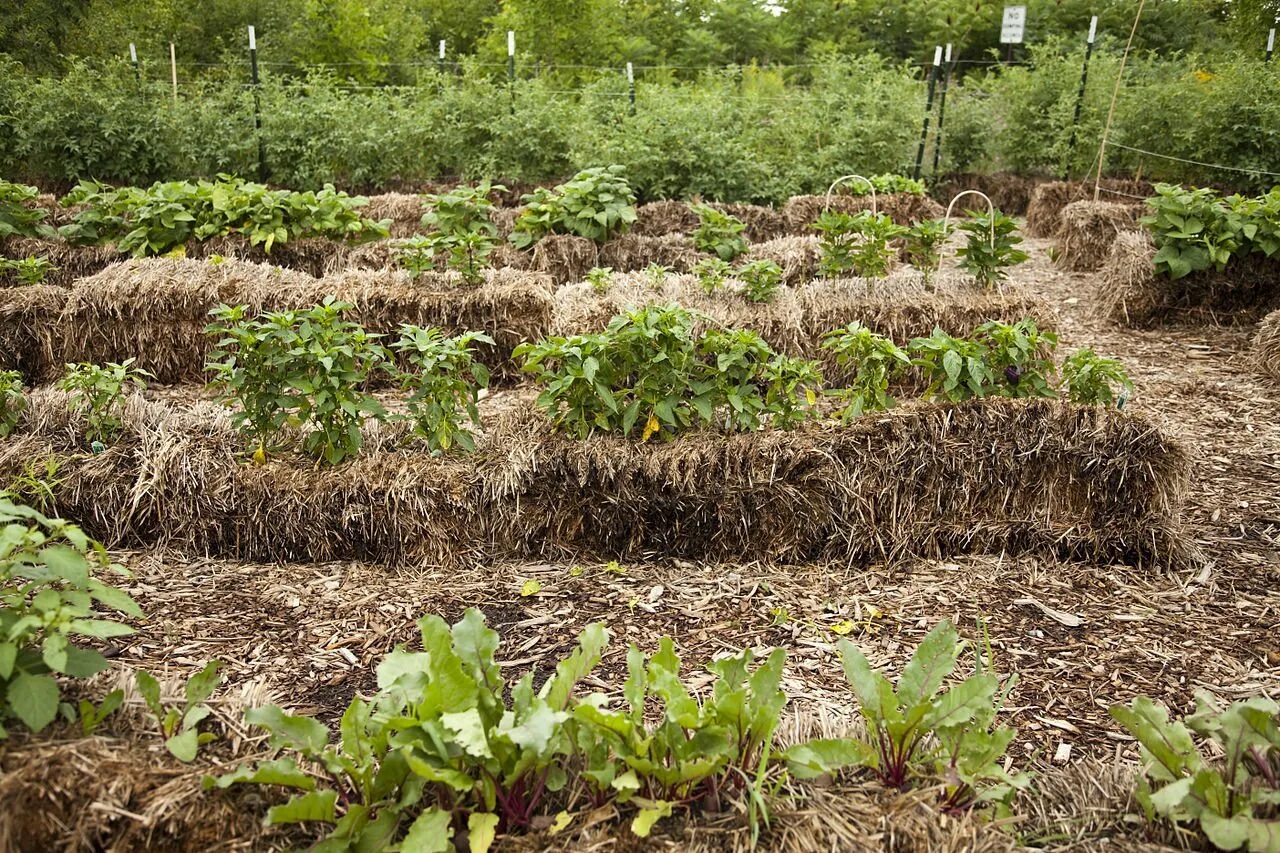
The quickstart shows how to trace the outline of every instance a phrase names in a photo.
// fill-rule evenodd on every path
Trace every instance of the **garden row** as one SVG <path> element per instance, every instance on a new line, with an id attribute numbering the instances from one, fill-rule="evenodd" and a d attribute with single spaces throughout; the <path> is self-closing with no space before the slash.
<path id="1" fill-rule="evenodd" d="M 470 851 L 487 851 L 498 837 L 542 831 L 574 837 L 576 818 L 607 806 L 643 839 L 665 818 L 740 811 L 754 843 L 768 830 L 783 787 L 802 802 L 810 794 L 806 779 L 867 783 L 913 795 L 946 813 L 1006 817 L 1039 780 L 1015 768 L 1008 751 L 1016 732 L 1000 718 L 1017 679 L 998 675 L 992 648 L 965 642 L 945 619 L 923 637 L 895 682 L 874 667 L 856 643 L 841 638 L 835 648 L 863 725 L 860 730 L 782 735 L 788 704 L 785 649 L 734 650 L 703 665 L 706 675 L 689 673 L 668 636 L 651 653 L 628 644 L 625 683 L 596 675 L 613 639 L 604 624 L 589 624 L 540 685 L 531 671 L 515 681 L 503 675 L 502 638 L 469 608 L 453 626 L 434 614 L 418 621 L 421 652 L 398 646 L 378 663 L 372 695 L 350 699 L 336 741 L 322 721 L 266 703 L 247 710 L 243 723 L 269 736 L 268 755 L 204 778 L 205 794 L 182 809 L 199 813 L 210 798 L 227 797 L 279 828 L 295 843 L 324 837 L 329 847 L 447 851 L 452 837 L 465 833 Z M 132 634 L 120 617 L 142 617 L 131 597 L 97 577 L 117 568 L 77 528 L 0 499 L 0 514 L 12 541 L 0 566 L 0 619 L 12 627 L 1 647 L 0 738 L 13 723 L 38 734 L 61 716 L 88 736 L 112 730 L 124 704 L 125 690 L 63 702 L 63 685 L 107 669 L 110 661 L 83 640 Z M 1224 706 L 1200 693 L 1195 714 L 1172 720 L 1167 708 L 1142 696 L 1109 712 L 1139 747 L 1144 764 L 1134 795 L 1150 819 L 1194 825 L 1221 849 L 1271 850 L 1280 782 L 1280 705 L 1261 697 Z M 173 758 L 190 764 L 223 733 L 209 701 L 220 685 L 219 661 L 210 661 L 183 686 L 181 700 L 167 702 L 155 677 L 138 670 L 136 688 Z M 40 789 L 41 808 L 6 810 L 3 826 L 12 839 L 38 848 L 51 842 L 47 818 L 78 794 Z M 27 802 L 35 793 L 21 774 L 11 775 L 6 802 Z M 253 786 L 259 794 L 236 798 L 241 786 Z"/>

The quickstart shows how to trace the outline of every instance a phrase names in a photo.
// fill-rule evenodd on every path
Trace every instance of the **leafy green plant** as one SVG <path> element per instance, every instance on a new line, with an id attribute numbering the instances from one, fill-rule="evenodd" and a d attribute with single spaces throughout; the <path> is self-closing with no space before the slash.
<path id="1" fill-rule="evenodd" d="M 26 505 L 46 514 L 51 513 L 56 505 L 56 492 L 67 478 L 59 476 L 60 464 L 57 456 L 50 455 L 41 460 L 24 460 L 22 473 L 14 477 L 7 485 L 2 493 L 15 501 Z"/>
<path id="2" fill-rule="evenodd" d="M 973 276 L 981 287 L 992 288 L 1008 277 L 1007 268 L 1028 260 L 1028 254 L 1016 248 L 1023 238 L 1017 233 L 1017 223 L 1011 218 L 999 212 L 980 214 L 971 210 L 958 228 L 967 234 L 966 245 L 957 250 L 961 268 Z"/>
<path id="3" fill-rule="evenodd" d="M 940 220 L 920 220 L 908 229 L 904 239 L 904 251 L 906 260 L 924 275 L 927 283 L 940 263 L 941 249 L 947 237 L 946 225 Z"/>
<path id="4" fill-rule="evenodd" d="M 704 334 L 698 345 L 703 356 L 714 360 L 714 377 L 717 394 L 727 404 L 721 408 L 724 427 L 731 430 L 752 431 L 760 428 L 767 414 L 770 423 L 784 429 L 792 428 L 810 417 L 816 402 L 816 390 L 821 387 L 821 376 L 814 363 L 776 354 L 755 332 L 747 330 L 723 330 L 712 328 Z"/>
<path id="5" fill-rule="evenodd" d="M 814 223 L 813 228 L 819 231 L 821 255 L 818 268 L 824 277 L 833 277 L 852 271 L 861 277 L 882 277 L 886 275 L 893 255 L 889 242 L 906 234 L 907 229 L 897 225 L 886 215 L 864 211 L 854 214 L 825 210 Z"/>
<path id="6" fill-rule="evenodd" d="M 567 233 L 587 238 L 599 243 L 625 232 L 636 220 L 635 195 L 626 178 L 626 170 L 622 165 L 583 169 L 569 181 L 551 190 L 541 188 L 523 197 L 524 208 L 514 224 L 511 240 L 518 248 L 525 248 L 535 243 L 548 233 Z"/>
<path id="7" fill-rule="evenodd" d="M 943 684 L 955 669 L 964 648 L 954 627 L 944 620 L 923 639 L 904 668 L 896 687 L 882 674 L 873 669 L 863 653 L 852 643 L 842 638 L 838 644 L 846 677 L 858 700 L 866 728 L 865 736 L 816 740 L 794 746 L 781 754 L 794 775 L 805 779 L 848 766 L 865 766 L 886 786 L 905 789 L 916 783 L 942 785 L 941 804 L 947 810 L 969 809 L 988 802 L 1006 804 L 1028 779 L 1006 771 L 1001 762 L 1015 733 L 1011 728 L 993 725 L 1002 699 L 1014 685 L 1012 681 L 1003 685 L 977 655 L 975 673 L 943 691 Z"/>
<path id="8" fill-rule="evenodd" d="M 219 673 L 222 663 L 213 659 L 200 671 L 189 678 L 183 688 L 184 698 L 182 704 L 166 707 L 162 701 L 160 685 L 153 675 L 140 669 L 134 674 L 139 693 L 154 716 L 163 733 L 167 750 L 181 761 L 189 763 L 197 757 L 199 747 L 216 739 L 215 734 L 199 731 L 199 724 L 213 712 L 205 702 L 223 681 Z"/>
<path id="9" fill-rule="evenodd" d="M 736 217 L 705 204 L 694 204 L 692 209 L 699 219 L 699 224 L 692 234 L 694 245 L 699 251 L 711 253 L 726 262 L 730 262 L 747 251 L 747 241 L 742 235 L 746 228 L 746 224 Z"/>
<path id="10" fill-rule="evenodd" d="M 69 719 L 74 719 L 73 706 L 62 702 L 57 676 L 87 678 L 109 667 L 102 653 L 76 645 L 77 637 L 110 638 L 131 635 L 134 629 L 114 619 L 115 614 L 141 618 L 141 610 L 129 595 L 94 576 L 101 572 L 125 573 L 124 569 L 110 561 L 104 548 L 69 522 L 51 518 L 0 495 L 0 521 L 5 527 L 0 551 L 0 739 L 8 736 L 3 722 L 14 717 L 35 733 L 49 725 L 61 711 Z"/>
<path id="11" fill-rule="evenodd" d="M 867 412 L 881 411 L 892 407 L 896 401 L 887 393 L 890 383 L 911 365 L 910 357 L 889 338 L 879 335 L 856 321 L 843 328 L 829 331 L 823 335 L 822 348 L 832 351 L 838 366 L 852 372 L 842 388 L 831 391 L 844 404 L 839 416 L 846 422 Z"/>
<path id="12" fill-rule="evenodd" d="M 0 438 L 8 437 L 14 433 L 19 424 L 22 412 L 27 408 L 27 402 L 24 390 L 24 378 L 20 371 L 12 370 L 2 370 L 0 374 Z"/>
<path id="13" fill-rule="evenodd" d="M 471 851 L 487 851 L 498 829 L 523 830 L 568 781 L 567 761 L 574 748 L 569 727 L 575 688 L 599 663 L 608 636 L 602 624 L 589 625 L 580 636 L 577 648 L 535 692 L 533 672 L 508 686 L 495 659 L 500 640 L 477 610 L 469 608 L 452 628 L 436 615 L 420 619 L 421 653 L 398 647 L 377 666 L 377 692 L 370 701 L 355 697 L 341 719 L 339 743 L 332 746 L 328 730 L 314 718 L 291 715 L 272 705 L 248 711 L 245 720 L 270 732 L 272 745 L 288 755 L 205 781 L 207 788 L 247 783 L 282 785 L 303 792 L 267 813 L 270 824 L 317 821 L 333 825 L 322 849 L 385 849 L 399 841 L 404 849 L 444 849 L 454 821 L 466 816 Z M 301 769 L 299 759 L 323 768 L 319 779 Z"/>
<path id="14" fill-rule="evenodd" d="M 908 346 L 908 352 L 913 356 L 912 364 L 920 368 L 927 385 L 925 396 L 934 399 L 943 399 L 955 402 L 989 395 L 994 392 L 997 379 L 987 364 L 985 348 L 977 342 L 953 337 L 936 327 L 930 337 L 913 339 Z"/>
<path id="15" fill-rule="evenodd" d="M 426 236 L 417 238 L 411 250 L 419 253 L 419 257 L 409 260 L 414 267 L 421 267 L 421 253 L 425 251 L 435 258 L 444 257 L 447 268 L 458 271 L 469 284 L 479 284 L 483 279 L 482 271 L 498 243 L 498 229 L 491 219 L 493 205 L 489 197 L 494 191 L 506 191 L 503 185 L 492 186 L 486 181 L 474 187 L 459 186 L 444 194 L 426 196 L 425 200 L 431 209 L 422 218 L 422 224 L 431 230 Z M 423 270 L 419 268 L 410 270 L 418 274 Z"/>
<path id="16" fill-rule="evenodd" d="M 693 265 L 692 272 L 697 278 L 701 288 L 706 294 L 710 295 L 718 291 L 723 287 L 726 280 L 732 273 L 732 269 L 727 262 L 719 258 L 702 258 Z"/>
<path id="17" fill-rule="evenodd" d="M 393 246 L 396 262 L 399 266 L 409 272 L 415 278 L 436 268 L 437 242 L 426 235 L 414 235 L 397 242 Z"/>
<path id="18" fill-rule="evenodd" d="M 83 414 L 87 422 L 86 437 L 89 442 L 110 443 L 123 426 L 120 416 L 120 409 L 126 389 L 141 387 L 152 374 L 133 366 L 135 360 L 131 358 L 121 363 L 98 365 L 89 363 L 67 364 L 65 375 L 58 381 L 57 388 L 70 393 L 69 403 L 72 411 Z"/>
<path id="19" fill-rule="evenodd" d="M 647 265 L 643 271 L 650 289 L 654 291 L 661 291 L 665 284 L 667 278 L 673 271 L 671 267 L 654 262 Z"/>
<path id="20" fill-rule="evenodd" d="M 782 269 L 776 262 L 765 259 L 745 263 L 733 270 L 732 276 L 743 283 L 742 295 L 751 302 L 762 303 L 770 303 L 782 282 Z"/>
<path id="21" fill-rule="evenodd" d="M 611 277 L 614 270 L 610 267 L 594 267 L 586 273 L 585 279 L 596 293 L 603 294 L 607 292 L 611 284 Z"/>
<path id="22" fill-rule="evenodd" d="M 1245 242 L 1240 219 L 1210 188 L 1190 189 L 1168 184 L 1156 184 L 1154 196 L 1146 200 L 1151 213 L 1140 220 L 1151 232 L 1158 251 L 1153 259 L 1157 272 L 1176 280 L 1193 272 L 1214 268 L 1221 271 Z"/>
<path id="23" fill-rule="evenodd" d="M 1074 352 L 1063 361 L 1061 368 L 1061 386 L 1071 402 L 1088 405 L 1114 405 L 1121 408 L 1134 391 L 1133 384 L 1119 361 L 1099 356 L 1091 349 L 1085 348 Z"/>
<path id="24" fill-rule="evenodd" d="M 37 198 L 39 191 L 34 187 L 0 180 L 0 239 L 12 236 L 49 238 L 57 235 L 55 229 L 44 223 L 46 211 L 31 203 Z"/>
<path id="25" fill-rule="evenodd" d="M 871 176 L 870 180 L 878 194 L 892 194 L 903 193 L 917 195 L 923 195 L 927 192 L 924 182 L 893 173 L 887 173 Z M 849 186 L 852 193 L 858 195 L 865 194 L 865 185 L 860 183 L 854 183 Z"/>
<path id="26" fill-rule="evenodd" d="M 4 273 L 12 272 L 19 282 L 24 285 L 33 285 L 42 283 L 49 274 L 56 272 L 58 268 L 45 257 L 28 256 L 24 259 L 14 259 L 0 258 L 0 282 L 5 278 Z"/>
<path id="27" fill-rule="evenodd" d="M 1259 696 L 1223 709 L 1209 693 L 1197 693 L 1197 712 L 1181 721 L 1170 721 L 1167 707 L 1139 695 L 1129 706 L 1113 705 L 1111 715 L 1138 741 L 1143 763 L 1143 772 L 1135 795 L 1148 820 L 1158 816 L 1176 823 L 1196 823 L 1212 843 L 1223 851 L 1243 849 L 1263 853 L 1280 849 L 1280 704 Z M 1193 738 L 1193 733 L 1214 744 L 1215 758 L 1207 758 Z"/>
<path id="28" fill-rule="evenodd" d="M 358 324 L 342 318 L 352 305 L 329 298 L 310 309 L 267 313 L 253 319 L 246 318 L 246 307 L 221 305 L 211 313 L 215 320 L 205 331 L 218 337 L 207 368 L 227 401 L 239 405 L 234 415 L 239 429 L 253 438 L 255 458 L 262 462 L 285 426 L 306 427 L 301 442 L 303 451 L 334 465 L 356 454 L 363 444 L 362 426 L 366 418 L 384 419 L 387 413 L 376 399 L 361 389 L 388 358 L 385 350 L 378 342 L 378 335 L 368 333 Z"/>
<path id="29" fill-rule="evenodd" d="M 78 710 L 82 733 L 85 738 L 92 737 L 102 723 L 122 706 L 124 697 L 124 690 L 118 689 L 106 695 L 100 703 L 95 703 L 89 699 L 81 699 L 78 703 Z"/>
<path id="30" fill-rule="evenodd" d="M 488 386 L 489 373 L 486 367 L 474 359 L 474 342 L 493 344 L 492 338 L 481 333 L 473 332 L 448 338 L 439 329 L 402 325 L 399 339 L 392 346 L 409 368 L 397 371 L 400 388 L 408 392 L 407 405 L 415 434 L 424 439 L 432 451 L 447 451 L 456 444 L 471 452 L 475 449 L 472 433 L 460 424 L 464 412 L 474 425 L 480 423 L 477 405 L 480 389 Z"/>
<path id="31" fill-rule="evenodd" d="M 1035 322 L 1028 317 L 1015 323 L 991 320 L 975 330 L 974 339 L 985 351 L 984 358 L 988 369 L 995 381 L 994 393 L 1016 398 L 1039 397 L 1055 397 L 1056 393 L 1049 380 L 1054 371 L 1053 356 L 1059 341 L 1054 333 L 1039 330 Z"/>

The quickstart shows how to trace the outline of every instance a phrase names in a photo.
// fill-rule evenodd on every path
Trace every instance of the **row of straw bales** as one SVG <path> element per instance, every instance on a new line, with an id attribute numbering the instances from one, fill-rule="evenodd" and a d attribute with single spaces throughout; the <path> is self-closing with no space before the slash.
<path id="1" fill-rule="evenodd" d="M 733 280 L 725 290 L 708 296 L 691 274 L 665 275 L 657 287 L 647 273 L 614 273 L 609 289 L 601 295 L 583 281 L 555 287 L 553 276 L 512 269 L 490 270 L 479 287 L 465 286 L 457 273 L 429 273 L 415 279 L 400 270 L 344 271 L 320 279 L 278 267 L 234 260 L 215 263 L 184 258 L 126 260 L 68 288 L 38 286 L 0 290 L 0 367 L 18 369 L 35 382 L 58 376 L 66 362 L 118 362 L 131 357 L 163 383 L 200 381 L 213 340 L 205 331 L 211 310 L 222 304 L 245 304 L 251 313 L 313 306 L 329 295 L 353 304 L 352 318 L 374 332 L 391 333 L 404 323 L 440 327 L 452 334 L 468 330 L 486 331 L 496 342 L 479 353 L 499 384 L 511 382 L 519 372 L 510 354 L 517 344 L 549 335 L 597 332 L 620 310 L 651 304 L 678 304 L 702 313 L 721 326 L 753 328 L 781 353 L 821 358 L 821 334 L 856 320 L 899 341 L 930 333 L 934 325 L 962 335 L 988 319 L 1015 320 L 1032 315 L 1048 328 L 1054 325 L 1053 313 L 1042 300 L 1022 294 L 978 291 L 969 279 L 945 275 L 926 286 L 920 275 L 906 267 L 884 280 L 833 279 L 779 287 L 769 304 L 748 301 Z"/>
<path id="2" fill-rule="evenodd" d="M 374 424 L 361 457 L 333 469 L 290 457 L 250 465 L 226 411 L 206 402 L 182 410 L 134 395 L 123 408 L 123 432 L 103 453 L 85 454 L 84 425 L 61 391 L 34 391 L 16 435 L 0 445 L 0 476 L 11 479 L 33 460 L 58 459 L 57 511 L 114 547 L 143 546 L 256 561 L 311 562 L 357 559 L 400 565 L 515 559 L 582 560 L 678 558 L 745 563 L 861 562 L 980 553 L 1035 553 L 1138 564 L 1178 562 L 1190 555 L 1178 521 L 1189 471 L 1186 452 L 1141 415 L 1043 400 L 986 399 L 963 404 L 912 403 L 844 425 L 824 424 L 788 431 L 724 434 L 709 430 L 647 444 L 605 436 L 578 441 L 554 432 L 543 414 L 523 405 L 506 411 L 482 435 L 476 453 L 441 457 L 398 444 L 403 430 Z"/>

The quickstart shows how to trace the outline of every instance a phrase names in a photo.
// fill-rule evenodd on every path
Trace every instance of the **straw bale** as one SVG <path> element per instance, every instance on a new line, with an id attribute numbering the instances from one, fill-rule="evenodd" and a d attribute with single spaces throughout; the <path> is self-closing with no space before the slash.
<path id="1" fill-rule="evenodd" d="M 69 244 L 61 240 L 23 237 L 8 237 L 0 241 L 0 256 L 17 259 L 32 257 L 45 257 L 55 268 L 47 274 L 43 283 L 48 285 L 67 286 L 78 279 L 95 273 L 110 264 L 128 257 L 111 246 L 82 246 Z M 17 284 L 16 275 L 0 273 L 0 287 Z"/>
<path id="2" fill-rule="evenodd" d="M 738 203 L 711 203 L 712 207 L 738 218 L 747 226 L 744 234 L 750 242 L 759 242 L 786 235 L 786 222 L 782 211 L 772 206 Z"/>
<path id="3" fill-rule="evenodd" d="M 1260 324 L 1252 342 L 1252 357 L 1255 365 L 1261 373 L 1273 379 L 1280 380 L 1280 309 L 1267 315 Z"/>
<path id="4" fill-rule="evenodd" d="M 1147 320 L 1155 311 L 1160 300 L 1159 289 L 1153 261 L 1156 250 L 1149 233 L 1144 230 L 1122 231 L 1113 243 L 1098 277 L 1095 293 L 1097 308 L 1100 315 L 1122 324 L 1131 325 Z"/>
<path id="5" fill-rule="evenodd" d="M 856 213 L 873 208 L 871 194 L 859 196 L 834 194 L 829 201 L 825 195 L 803 195 L 790 198 L 779 211 L 789 233 L 800 235 L 813 233 L 812 224 L 825 209 L 848 213 Z M 935 201 L 927 196 L 908 193 L 896 193 L 876 196 L 875 207 L 879 213 L 886 214 L 899 225 L 909 225 L 924 219 L 941 219 L 945 212 Z"/>
<path id="6" fill-rule="evenodd" d="M 699 219 L 689 203 L 677 200 L 661 200 L 640 205 L 636 209 L 637 218 L 631 229 L 630 233 L 640 236 L 659 236 L 675 233 L 688 234 L 698 227 Z"/>
<path id="7" fill-rule="evenodd" d="M 184 412 L 133 396 L 123 411 L 124 431 L 106 452 L 85 456 L 81 416 L 68 413 L 65 394 L 44 390 L 32 393 L 19 436 L 0 445 L 0 476 L 13 476 L 32 457 L 55 455 L 66 480 L 56 494 L 56 510 L 113 546 L 137 544 L 249 560 L 318 562 L 353 559 L 384 563 L 449 565 L 476 560 L 692 559 L 731 562 L 804 563 L 829 560 L 846 564 L 973 553 L 1045 553 L 1086 560 L 1181 564 L 1191 553 L 1179 523 L 1188 470 L 1187 453 L 1140 415 L 1050 401 L 989 399 L 954 405 L 914 403 L 846 425 L 822 424 L 798 430 L 726 435 L 710 430 L 648 444 L 602 436 L 579 442 L 553 432 L 545 416 L 519 406 L 505 413 L 483 436 L 477 454 L 434 457 L 418 447 L 396 448 L 391 436 L 371 442 L 360 458 L 334 469 L 284 456 L 261 467 L 240 462 L 244 445 L 218 407 L 201 403 Z"/>
<path id="8" fill-rule="evenodd" d="M 601 245 L 597 265 L 611 268 L 621 272 L 640 270 L 652 264 L 666 266 L 678 272 L 688 272 L 704 256 L 695 249 L 690 238 L 681 234 L 670 234 L 659 236 L 644 236 L 627 232 Z"/>
<path id="9" fill-rule="evenodd" d="M 530 261 L 527 268 L 550 275 L 557 282 L 571 281 L 579 279 L 592 268 L 599 265 L 599 250 L 596 243 L 586 238 L 573 235 L 551 234 L 544 237 L 533 246 Z"/>
<path id="10" fill-rule="evenodd" d="M 751 245 L 745 255 L 738 259 L 738 264 L 758 260 L 772 260 L 780 266 L 783 272 L 783 282 L 789 286 L 796 287 L 816 277 L 821 254 L 819 240 L 816 235 L 781 237 Z"/>
<path id="11" fill-rule="evenodd" d="M 1139 205 L 1101 201 L 1084 200 L 1068 203 L 1060 213 L 1054 262 L 1067 270 L 1077 272 L 1096 271 L 1105 263 L 1119 232 L 1135 228 L 1143 207 Z"/>
<path id="12" fill-rule="evenodd" d="M 377 221 L 391 219 L 390 236 L 394 238 L 402 238 L 422 233 L 421 218 L 427 212 L 422 195 L 393 192 L 368 196 L 368 204 L 360 210 L 363 217 Z"/>
<path id="13" fill-rule="evenodd" d="M 19 370 L 31 382 L 49 379 L 52 374 L 51 365 L 55 364 L 53 353 L 58 337 L 55 327 L 66 301 L 68 290 L 49 285 L 0 288 L 0 369 Z"/>
<path id="14" fill-rule="evenodd" d="M 1004 172 L 987 174 L 967 173 L 952 174 L 930 184 L 930 195 L 944 207 L 957 195 L 966 190 L 978 190 L 988 196 L 996 208 L 1009 215 L 1016 216 L 1026 213 L 1030 197 L 1040 179 Z"/>
<path id="15" fill-rule="evenodd" d="M 1053 237 L 1059 230 L 1063 209 L 1071 202 L 1094 199 L 1094 182 L 1068 181 L 1050 181 L 1038 185 L 1033 192 L 1026 213 L 1026 221 L 1024 229 L 1027 235 L 1035 237 Z M 1102 192 L 1100 200 L 1115 201 L 1139 201 L 1149 196 L 1153 190 L 1152 185 L 1145 181 L 1125 179 L 1104 179 L 1100 185 L 1113 193 Z"/>
<path id="16" fill-rule="evenodd" d="M 345 259 L 357 245 L 324 238 L 297 239 L 274 245 L 269 253 L 260 245 L 254 247 L 244 235 L 235 234 L 215 237 L 205 241 L 190 241 L 185 248 L 187 257 L 198 259 L 208 259 L 214 255 L 262 264 L 270 264 L 305 273 L 318 278 L 328 270 L 345 265 Z"/>

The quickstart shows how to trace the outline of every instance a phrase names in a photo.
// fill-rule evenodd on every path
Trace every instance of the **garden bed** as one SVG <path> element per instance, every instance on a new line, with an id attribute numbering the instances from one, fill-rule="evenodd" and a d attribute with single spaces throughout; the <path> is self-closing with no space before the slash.
<path id="1" fill-rule="evenodd" d="M 518 406 L 487 428 L 474 455 L 439 457 L 401 445 L 403 429 L 371 427 L 361 457 L 338 468 L 283 457 L 260 466 L 243 462 L 246 443 L 219 408 L 206 402 L 184 410 L 134 397 L 124 409 L 122 434 L 103 454 L 86 454 L 80 416 L 71 415 L 63 392 L 34 391 L 18 433 L 0 448 L 0 472 L 11 481 L 33 460 L 58 459 L 56 510 L 114 547 L 140 545 L 239 559 L 312 562 L 358 559 L 397 565 L 443 565 L 501 559 L 633 560 L 675 557 L 698 560 L 785 563 L 829 560 L 844 563 L 977 553 L 1037 553 L 1139 564 L 1181 564 L 1190 554 L 1179 525 L 1188 467 L 1185 451 L 1144 417 L 1054 402 L 989 399 L 963 404 L 911 404 L 847 424 L 730 435 L 697 431 L 667 443 L 644 444 L 607 437 L 576 441 L 552 432 L 546 417 Z"/>

